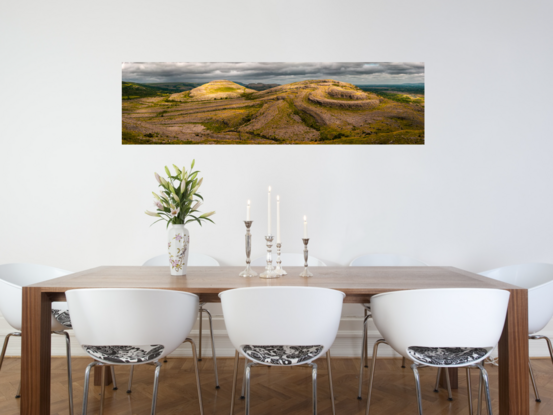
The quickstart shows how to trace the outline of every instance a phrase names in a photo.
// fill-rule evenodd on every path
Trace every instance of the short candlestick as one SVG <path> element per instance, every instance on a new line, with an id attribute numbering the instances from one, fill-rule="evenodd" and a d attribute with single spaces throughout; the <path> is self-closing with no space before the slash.
<path id="1" fill-rule="evenodd" d="M 288 273 L 282 268 L 281 263 L 281 243 L 277 243 L 276 245 L 277 251 L 277 255 L 275 272 L 280 275 L 285 275 Z"/>
<path id="2" fill-rule="evenodd" d="M 267 235 L 265 238 L 267 242 L 267 266 L 265 267 L 266 271 L 261 274 L 260 273 L 260 278 L 264 278 L 268 279 L 273 278 L 278 278 L 281 276 L 275 272 L 275 269 L 272 264 L 272 243 L 274 238 L 273 235 Z"/>
<path id="3" fill-rule="evenodd" d="M 250 254 L 251 256 L 251 237 L 250 228 L 253 222 L 248 220 L 244 222 L 246 226 L 245 244 L 246 252 L 246 262 L 247 266 L 246 266 L 245 270 L 240 273 L 239 276 L 246 277 L 254 277 L 258 275 L 255 271 L 252 270 L 250 265 L 251 263 Z"/>
<path id="4" fill-rule="evenodd" d="M 303 238 L 302 240 L 304 244 L 304 269 L 300 275 L 302 277 L 310 277 L 314 275 L 308 271 L 308 246 L 309 238 Z"/>

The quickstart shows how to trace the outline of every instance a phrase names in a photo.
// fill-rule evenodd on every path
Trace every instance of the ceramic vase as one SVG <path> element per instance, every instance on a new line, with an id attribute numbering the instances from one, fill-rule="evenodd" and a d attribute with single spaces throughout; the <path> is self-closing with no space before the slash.
<path id="1" fill-rule="evenodd" d="M 186 276 L 189 252 L 189 233 L 184 225 L 172 225 L 168 231 L 168 243 L 169 263 L 171 275 L 182 276 Z"/>

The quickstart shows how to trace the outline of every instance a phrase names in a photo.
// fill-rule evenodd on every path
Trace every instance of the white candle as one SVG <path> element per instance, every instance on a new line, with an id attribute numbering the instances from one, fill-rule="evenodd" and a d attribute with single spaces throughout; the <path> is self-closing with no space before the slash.
<path id="1" fill-rule="evenodd" d="M 277 195 L 277 243 L 279 243 L 281 242 L 280 235 L 280 202 L 279 195 Z"/>
<path id="2" fill-rule="evenodd" d="M 307 225 L 307 219 L 305 215 L 304 217 L 304 234 L 303 238 L 306 239 L 308 238 Z"/>
<path id="3" fill-rule="evenodd" d="M 246 220 L 249 221 L 250 221 L 250 200 L 248 200 L 247 203 L 247 216 Z"/>
<path id="4" fill-rule="evenodd" d="M 271 235 L 271 186 L 269 186 L 268 191 L 268 235 Z"/>

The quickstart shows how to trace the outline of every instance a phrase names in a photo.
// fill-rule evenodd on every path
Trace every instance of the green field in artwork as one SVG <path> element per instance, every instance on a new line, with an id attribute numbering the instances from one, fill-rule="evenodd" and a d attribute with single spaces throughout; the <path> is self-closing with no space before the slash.
<path id="1" fill-rule="evenodd" d="M 425 136 L 424 132 L 425 106 L 424 83 L 355 84 L 328 77 L 321 79 L 310 79 L 287 83 L 240 82 L 227 79 L 215 79 L 204 82 L 135 82 L 122 80 L 122 144 L 313 144 L 317 145 L 378 144 L 424 144 Z"/>

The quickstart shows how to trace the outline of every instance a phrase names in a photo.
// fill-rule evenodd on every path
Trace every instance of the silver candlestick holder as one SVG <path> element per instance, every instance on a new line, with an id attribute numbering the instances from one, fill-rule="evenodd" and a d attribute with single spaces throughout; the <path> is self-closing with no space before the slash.
<path id="1" fill-rule="evenodd" d="M 269 279 L 274 278 L 278 278 L 281 276 L 275 272 L 275 269 L 272 264 L 272 244 L 274 237 L 271 235 L 267 235 L 265 238 L 267 242 L 267 265 L 265 268 L 265 272 L 264 272 L 259 275 L 261 279 L 262 278 Z"/>
<path id="2" fill-rule="evenodd" d="M 250 254 L 251 256 L 251 237 L 250 228 L 253 222 L 254 221 L 244 221 L 246 228 L 245 242 L 246 254 L 246 262 L 247 266 L 246 266 L 245 270 L 240 273 L 239 276 L 246 277 L 254 277 L 258 275 L 255 271 L 252 270 L 250 265 L 251 263 Z"/>
<path id="3" fill-rule="evenodd" d="M 276 245 L 277 251 L 277 256 L 276 263 L 275 272 L 280 275 L 287 275 L 287 272 L 282 268 L 281 263 L 281 243 L 277 243 Z"/>
<path id="4" fill-rule="evenodd" d="M 304 269 L 301 274 L 300 272 L 300 277 L 310 277 L 314 275 L 308 271 L 308 246 L 309 238 L 302 238 L 302 240 L 304 244 Z"/>

